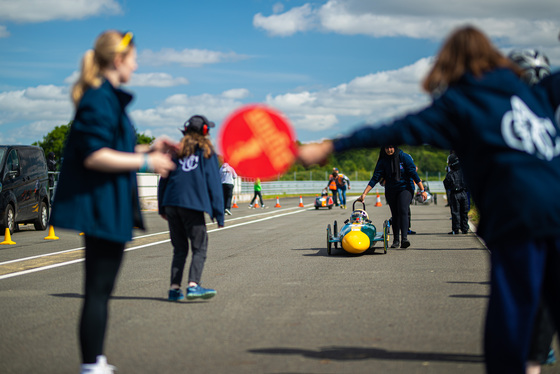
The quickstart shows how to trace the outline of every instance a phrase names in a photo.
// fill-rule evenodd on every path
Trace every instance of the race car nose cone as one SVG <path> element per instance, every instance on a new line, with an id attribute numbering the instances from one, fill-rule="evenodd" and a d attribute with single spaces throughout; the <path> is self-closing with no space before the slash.
<path id="1" fill-rule="evenodd" d="M 356 254 L 362 253 L 370 247 L 370 239 L 366 234 L 361 231 L 350 231 L 343 237 L 342 241 L 342 245 L 345 251 Z"/>

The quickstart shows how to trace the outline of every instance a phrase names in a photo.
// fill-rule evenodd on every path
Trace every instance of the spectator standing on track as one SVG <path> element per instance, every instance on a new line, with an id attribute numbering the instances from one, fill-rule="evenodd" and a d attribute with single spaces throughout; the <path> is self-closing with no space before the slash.
<path id="1" fill-rule="evenodd" d="M 339 206 L 338 199 L 338 192 L 336 180 L 338 176 L 338 169 L 333 167 L 333 171 L 331 175 L 329 175 L 329 179 L 327 187 L 329 189 L 332 194 L 333 200 L 335 206 Z"/>
<path id="2" fill-rule="evenodd" d="M 263 201 L 262 192 L 262 187 L 260 178 L 257 178 L 254 182 L 254 195 L 250 203 L 249 208 L 254 208 L 254 203 L 258 197 L 261 205 L 261 208 L 266 208 Z"/>
<path id="3" fill-rule="evenodd" d="M 467 234 L 468 232 L 468 197 L 466 183 L 464 180 L 463 174 L 458 157 L 454 153 L 448 157 L 448 163 L 449 171 L 443 181 L 444 186 L 449 192 L 449 202 L 452 219 L 452 231 L 448 234 L 455 235 L 460 233 Z"/>
<path id="4" fill-rule="evenodd" d="M 173 256 L 171 266 L 170 288 L 168 294 L 168 301 L 178 301 L 184 299 L 184 295 L 181 290 L 183 275 L 190 244 L 192 255 L 186 292 L 187 300 L 200 299 L 208 299 L 216 296 L 216 290 L 203 288 L 200 283 L 207 255 L 208 239 L 204 212 L 208 213 L 212 220 L 216 219 L 219 228 L 224 227 L 224 206 L 218 160 L 208 134 L 210 128 L 215 126 L 213 122 L 208 121 L 206 117 L 199 115 L 194 115 L 184 125 L 183 136 L 177 156 L 174 160 L 177 167 L 169 176 L 160 180 L 158 191 L 158 210 L 160 215 L 168 221 L 171 242 L 173 247 Z"/>
<path id="5" fill-rule="evenodd" d="M 57 163 L 56 158 L 54 152 L 49 152 L 47 159 L 47 165 L 49 173 L 48 175 L 49 185 L 49 193 L 51 201 L 52 204 L 52 201 L 54 192 L 55 180 L 55 176 L 53 173 L 57 171 Z"/>
<path id="6" fill-rule="evenodd" d="M 485 241 L 491 253 L 491 289 L 485 329 L 485 356 L 487 373 L 525 374 L 530 337 L 541 294 L 550 307 L 556 326 L 560 325 L 560 199 L 550 199 L 550 187 L 560 185 L 560 129 L 554 121 L 554 110 L 559 104 L 550 101 L 560 97 L 560 84 L 549 84 L 548 91 L 527 86 L 520 78 L 522 71 L 498 51 L 484 34 L 471 25 L 454 30 L 445 42 L 422 86 L 433 95 L 433 102 L 424 109 L 396 120 L 384 126 L 363 127 L 349 136 L 299 147 L 299 158 L 306 165 L 322 162 L 333 151 L 340 152 L 354 148 L 377 147 L 384 143 L 419 145 L 430 144 L 445 149 L 454 149 L 461 161 L 466 181 L 480 215 L 478 233 Z M 547 78 L 548 83 L 560 81 L 560 73 L 556 73 Z M 532 192 L 531 199 L 521 199 L 528 190 Z"/>
<path id="7" fill-rule="evenodd" d="M 234 185 L 234 181 L 237 177 L 235 170 L 229 164 L 224 162 L 220 168 L 220 172 L 223 191 L 224 199 L 224 212 L 228 215 L 232 215 L 231 210 L 231 204 L 233 195 Z"/>
<path id="8" fill-rule="evenodd" d="M 414 192 L 414 183 L 416 182 L 424 199 L 428 196 L 416 171 L 416 167 L 410 156 L 398 148 L 392 145 L 385 145 L 380 150 L 379 158 L 372 177 L 361 196 L 357 200 L 364 202 L 366 196 L 381 180 L 385 180 L 385 195 L 389 205 L 392 215 L 391 220 L 393 232 L 393 242 L 390 248 L 407 248 L 411 245 L 408 239 L 409 221 L 409 210 Z"/>
<path id="9" fill-rule="evenodd" d="M 169 156 L 161 152 L 173 149 L 174 145 L 164 140 L 157 140 L 147 154 L 148 146 L 137 146 L 135 130 L 126 112 L 126 107 L 132 99 L 132 95 L 122 90 L 120 85 L 129 81 L 132 74 L 137 68 L 136 53 L 131 32 L 106 31 L 97 38 L 94 48 L 84 54 L 80 76 L 72 91 L 76 112 L 68 136 L 62 165 L 50 222 L 53 226 L 76 230 L 85 234 L 85 292 L 79 327 L 79 338 L 83 363 L 81 367 L 81 373 L 113 373 L 114 366 L 108 365 L 103 352 L 104 341 L 108 317 L 108 304 L 122 260 L 126 242 L 132 240 L 133 227 L 144 228 L 141 215 L 136 176 L 136 171 L 154 171 L 164 176 L 175 167 Z"/>
<path id="10" fill-rule="evenodd" d="M 350 182 L 349 178 L 345 175 L 339 172 L 336 178 L 336 185 L 341 208 L 346 210 L 346 192 L 347 188 L 350 189 Z"/>

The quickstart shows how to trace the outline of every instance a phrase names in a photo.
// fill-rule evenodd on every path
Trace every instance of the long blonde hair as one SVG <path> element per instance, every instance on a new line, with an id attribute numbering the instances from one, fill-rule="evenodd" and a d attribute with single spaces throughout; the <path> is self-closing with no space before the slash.
<path id="1" fill-rule="evenodd" d="M 132 33 L 124 33 L 113 30 L 109 30 L 104 32 L 97 38 L 93 49 L 87 50 L 82 59 L 81 70 L 80 77 L 74 85 L 71 92 L 71 97 L 76 108 L 84 93 L 90 88 L 96 88 L 100 86 L 102 82 L 102 71 L 112 65 L 115 58 L 118 54 L 126 55 L 131 51 L 134 46 L 132 38 Z"/>
<path id="2" fill-rule="evenodd" d="M 187 157 L 195 153 L 198 148 L 200 148 L 203 150 L 203 154 L 205 158 L 209 158 L 214 153 L 214 149 L 211 142 L 210 138 L 195 131 L 187 131 L 182 139 L 180 143 L 178 154 L 179 158 Z"/>
<path id="3" fill-rule="evenodd" d="M 429 93 L 445 90 L 449 86 L 458 81 L 465 73 L 469 72 L 477 77 L 481 77 L 484 73 L 499 67 L 509 68 L 519 76 L 521 75 L 521 70 L 506 57 L 499 52 L 492 44 L 490 40 L 480 31 L 472 26 L 466 26 L 456 30 L 451 34 L 443 45 L 436 58 L 436 62 L 424 80 L 422 86 Z"/>

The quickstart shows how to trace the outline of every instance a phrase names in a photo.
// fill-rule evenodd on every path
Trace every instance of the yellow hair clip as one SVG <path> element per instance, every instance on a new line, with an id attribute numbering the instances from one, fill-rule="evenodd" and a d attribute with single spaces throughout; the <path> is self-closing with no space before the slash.
<path id="1" fill-rule="evenodd" d="M 125 51 L 128 46 L 129 46 L 131 41 L 133 37 L 133 33 L 131 32 L 127 32 L 123 37 L 116 49 L 116 52 L 120 53 L 121 52 Z"/>

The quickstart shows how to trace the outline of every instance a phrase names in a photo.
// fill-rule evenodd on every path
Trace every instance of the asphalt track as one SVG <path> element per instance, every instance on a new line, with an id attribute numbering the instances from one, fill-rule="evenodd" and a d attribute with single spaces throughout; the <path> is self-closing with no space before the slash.
<path id="1" fill-rule="evenodd" d="M 482 350 L 482 332 L 489 287 L 488 281 L 489 253 L 474 234 L 450 236 L 449 210 L 444 205 L 412 206 L 413 228 L 419 233 L 410 237 L 413 246 L 405 250 L 395 248 L 384 255 L 380 249 L 356 257 L 336 249 L 331 257 L 326 254 L 326 225 L 337 219 L 340 228 L 351 209 L 314 210 L 311 198 L 304 198 L 305 209 L 298 207 L 299 199 L 282 199 L 280 208 L 273 208 L 275 201 L 267 201 L 270 209 L 248 209 L 245 203 L 228 216 L 224 230 L 209 224 L 209 254 L 203 276 L 203 286 L 215 288 L 219 294 L 212 300 L 173 303 L 166 300 L 172 250 L 165 222 L 153 210 L 143 213 L 150 229 L 146 232 L 137 231 L 137 238 L 130 243 L 110 305 L 110 320 L 105 349 L 109 362 L 118 367 L 118 373 L 474 373 L 484 373 Z M 11 236 L 17 245 L 0 246 L 0 373 L 79 373 L 77 323 L 82 297 L 83 250 L 80 236 L 72 231 L 56 230 L 59 240 L 45 240 L 46 233 L 23 228 Z M 372 207 L 376 199 L 372 196 L 367 210 L 378 229 L 389 216 L 388 206 Z M 542 370 L 546 374 L 559 370 L 555 366 Z"/>

